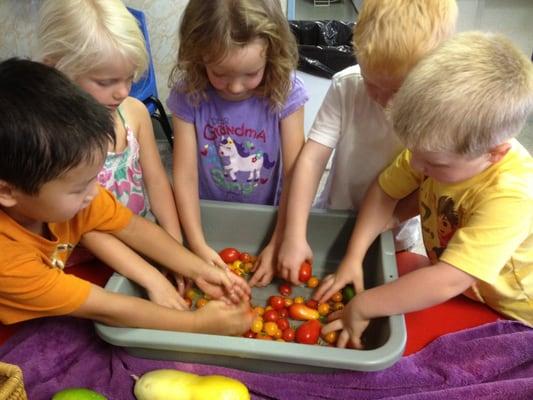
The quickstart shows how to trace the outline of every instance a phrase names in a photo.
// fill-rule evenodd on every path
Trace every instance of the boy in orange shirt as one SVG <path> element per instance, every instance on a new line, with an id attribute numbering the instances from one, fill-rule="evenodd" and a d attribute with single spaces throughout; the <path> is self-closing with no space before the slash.
<path id="1" fill-rule="evenodd" d="M 133 214 L 107 191 L 96 184 L 96 177 L 101 168 L 109 142 L 114 140 L 113 122 L 108 110 L 79 89 L 58 71 L 42 64 L 24 60 L 11 59 L 0 63 L 0 106 L 3 115 L 0 121 L 0 147 L 3 153 L 0 159 L 0 314 L 0 322 L 7 324 L 44 316 L 67 315 L 92 319 L 111 325 L 232 335 L 241 334 L 249 328 L 252 317 L 248 303 L 250 289 L 244 280 L 227 271 L 207 264 L 183 247 L 158 226 Z M 75 245 L 82 239 L 90 250 L 99 255 L 114 250 L 96 248 L 90 238 L 92 230 L 111 233 L 121 241 L 119 248 L 105 258 L 111 267 L 145 287 L 152 301 L 109 292 L 80 278 L 64 273 L 62 268 Z M 191 278 L 206 294 L 226 301 L 211 301 L 203 308 L 193 312 L 187 310 L 183 300 L 161 273 L 128 248 L 135 250 L 167 268 Z"/>

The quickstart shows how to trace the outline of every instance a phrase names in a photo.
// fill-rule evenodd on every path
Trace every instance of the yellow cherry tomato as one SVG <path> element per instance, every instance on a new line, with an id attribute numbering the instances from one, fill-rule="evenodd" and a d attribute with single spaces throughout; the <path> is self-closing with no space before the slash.
<path id="1" fill-rule="evenodd" d="M 279 329 L 276 323 L 276 322 L 269 321 L 269 322 L 264 323 L 263 329 L 266 334 L 273 337 L 277 334 L 276 333 Z"/>
<path id="2" fill-rule="evenodd" d="M 288 297 L 283 299 L 285 300 L 284 301 L 285 307 L 290 307 L 293 303 L 293 299 Z"/>
<path id="3" fill-rule="evenodd" d="M 303 304 L 305 301 L 304 297 L 300 296 L 296 296 L 298 297 L 295 297 L 293 301 L 294 301 L 295 304 Z"/>
<path id="4" fill-rule="evenodd" d="M 255 308 L 254 306 L 254 311 L 258 316 L 262 316 L 263 315 L 265 311 L 264 307 L 260 306 L 256 306 Z"/>
<path id="5" fill-rule="evenodd" d="M 252 324 L 250 328 L 251 331 L 255 333 L 259 333 L 262 331 L 264 323 L 263 324 L 263 319 L 260 317 L 256 317 L 252 322 Z"/>

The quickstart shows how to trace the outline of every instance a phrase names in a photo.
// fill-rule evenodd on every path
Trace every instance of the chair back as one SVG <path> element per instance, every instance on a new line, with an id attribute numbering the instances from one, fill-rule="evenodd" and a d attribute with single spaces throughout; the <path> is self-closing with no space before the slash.
<path id="1" fill-rule="evenodd" d="M 138 81 L 133 83 L 130 93 L 131 96 L 136 98 L 145 103 L 148 109 L 150 114 L 153 114 L 156 109 L 155 104 L 146 101 L 152 96 L 158 98 L 157 86 L 151 52 L 149 36 L 145 16 L 143 12 L 130 7 L 128 9 L 132 15 L 136 18 L 138 22 L 145 39 L 146 47 L 149 58 L 149 65 L 148 69 L 142 77 Z"/>

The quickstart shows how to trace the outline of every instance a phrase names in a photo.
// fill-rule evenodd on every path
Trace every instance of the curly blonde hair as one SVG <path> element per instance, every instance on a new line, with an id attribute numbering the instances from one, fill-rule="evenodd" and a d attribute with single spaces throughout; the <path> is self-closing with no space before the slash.
<path id="1" fill-rule="evenodd" d="M 134 80 L 138 80 L 148 68 L 149 60 L 144 37 L 135 18 L 120 0 L 45 0 L 41 8 L 38 30 L 39 45 L 38 54 L 39 59 L 61 71 L 74 80 L 94 70 L 111 58 L 121 56 L 135 65 Z"/>
<path id="2" fill-rule="evenodd" d="M 354 28 L 353 37 L 353 48 L 358 62 L 370 71 L 395 76 L 403 76 L 427 53 L 435 48 L 454 33 L 458 10 L 455 0 L 365 0 Z"/>
<path id="3" fill-rule="evenodd" d="M 177 87 L 188 95 L 192 104 L 196 104 L 206 96 L 205 91 L 209 84 L 205 65 L 217 62 L 224 59 L 232 49 L 244 46 L 259 37 L 267 42 L 267 52 L 265 72 L 262 83 L 255 89 L 257 94 L 268 99 L 275 109 L 283 105 L 291 88 L 291 75 L 297 66 L 298 56 L 297 44 L 278 0 L 190 0 L 183 14 L 179 34 L 180 44 L 176 62 L 169 79 L 169 87 Z"/>
<path id="4" fill-rule="evenodd" d="M 455 36 L 444 43 L 432 53 L 420 61 L 407 77 L 392 103 L 392 117 L 394 129 L 406 147 L 423 151 L 445 151 L 467 156 L 476 157 L 505 142 L 519 133 L 533 107 L 533 65 L 526 55 L 516 48 L 511 41 L 501 35 L 477 32 L 466 32 Z"/>

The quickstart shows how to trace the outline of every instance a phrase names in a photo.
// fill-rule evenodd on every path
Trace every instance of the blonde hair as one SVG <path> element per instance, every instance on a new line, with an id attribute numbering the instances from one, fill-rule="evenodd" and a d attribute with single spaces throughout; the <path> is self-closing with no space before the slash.
<path id="1" fill-rule="evenodd" d="M 353 41 L 354 52 L 359 63 L 372 72 L 402 77 L 427 53 L 453 34 L 457 17 L 457 6 L 455 0 L 365 0 L 354 28 Z"/>
<path id="2" fill-rule="evenodd" d="M 258 38 L 264 39 L 267 44 L 266 65 L 263 80 L 256 90 L 257 94 L 268 99 L 273 107 L 281 107 L 285 101 L 291 88 L 291 75 L 297 65 L 298 53 L 296 42 L 278 0 L 190 0 L 183 14 L 179 33 L 180 43 L 176 64 L 173 69 L 169 81 L 169 86 L 179 85 L 179 89 L 187 93 L 192 103 L 196 104 L 205 96 L 205 91 L 209 83 L 205 68 L 205 63 L 215 63 L 225 58 L 232 49 L 244 46 Z"/>
<path id="3" fill-rule="evenodd" d="M 477 32 L 461 33 L 449 40 L 419 63 L 408 76 L 393 101 L 392 114 L 394 129 L 406 147 L 426 151 L 447 151 L 462 155 L 478 156 L 517 135 L 523 126 L 533 106 L 533 63 L 507 39 L 500 35 Z"/>
<path id="4" fill-rule="evenodd" d="M 46 0 L 40 10 L 40 20 L 38 30 L 39 46 L 39 59 L 65 73 L 73 80 L 97 68 L 108 60 L 116 58 L 117 54 L 135 65 L 134 80 L 139 79 L 147 69 L 149 62 L 144 37 L 135 18 L 120 0 Z"/>

